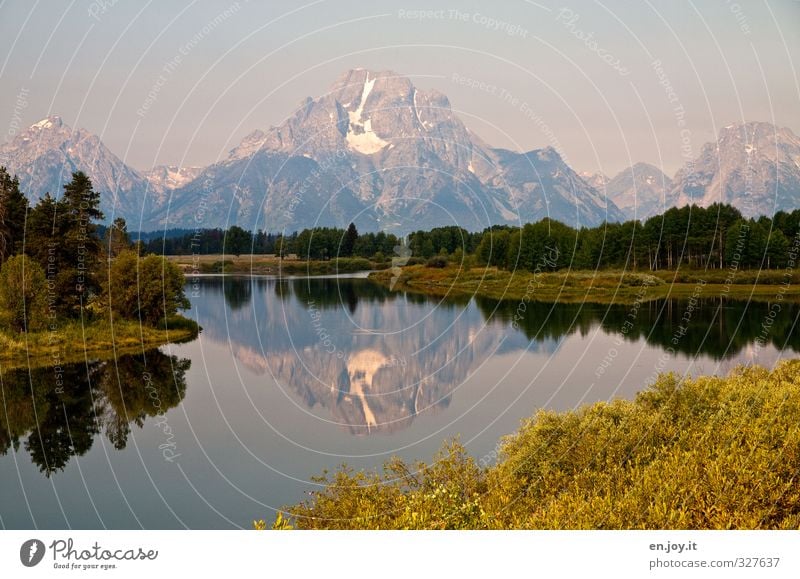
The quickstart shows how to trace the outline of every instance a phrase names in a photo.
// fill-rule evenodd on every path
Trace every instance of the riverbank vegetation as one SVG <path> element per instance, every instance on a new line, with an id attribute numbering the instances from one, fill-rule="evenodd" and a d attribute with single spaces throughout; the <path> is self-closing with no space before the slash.
<path id="1" fill-rule="evenodd" d="M 692 205 L 672 209 L 646 220 L 609 223 L 576 229 L 549 218 L 520 226 L 499 225 L 474 233 L 453 225 L 415 232 L 403 237 L 384 232 L 360 234 L 353 223 L 346 229 L 321 227 L 283 235 L 247 231 L 237 228 L 177 232 L 178 236 L 149 240 L 146 249 L 167 255 L 187 273 L 239 273 L 277 275 L 320 275 L 384 269 L 372 279 L 395 288 L 439 294 L 462 293 L 497 298 L 625 303 L 642 298 L 639 287 L 646 286 L 646 299 L 691 297 L 698 282 L 707 285 L 707 293 L 736 298 L 765 300 L 799 296 L 796 265 L 800 251 L 800 210 L 776 213 L 774 217 L 746 218 L 731 205 L 714 204 L 707 208 Z"/>
<path id="2" fill-rule="evenodd" d="M 288 276 L 331 275 L 363 272 L 390 268 L 390 263 L 386 261 L 373 261 L 358 257 L 317 260 L 285 259 L 270 255 L 244 254 L 237 256 L 226 254 L 210 254 L 208 255 L 190 255 L 166 256 L 168 260 L 176 265 L 188 276 L 211 274 L 264 275 L 279 277 Z"/>
<path id="3" fill-rule="evenodd" d="M 727 377 L 680 378 L 671 374 L 662 375 L 632 401 L 604 402 L 562 413 L 542 411 L 522 424 L 518 432 L 502 441 L 497 454 L 475 461 L 458 442 L 448 443 L 430 464 L 390 460 L 381 472 L 356 472 L 346 467 L 315 480 L 323 486 L 302 503 L 284 508 L 273 528 L 330 529 L 800 529 L 800 485 L 796 484 L 800 463 L 800 361 L 786 361 L 772 371 L 756 367 L 740 368 Z M 256 528 L 267 528 L 264 520 L 255 522 Z"/>
<path id="4" fill-rule="evenodd" d="M 746 218 L 734 206 L 713 204 L 706 208 L 694 205 L 671 209 L 642 221 L 632 220 L 622 223 L 604 223 L 594 227 L 575 228 L 551 219 L 517 226 L 495 225 L 478 232 L 471 232 L 457 226 L 438 227 L 428 231 L 416 231 L 403 237 L 388 232 L 360 233 L 352 223 L 347 229 L 320 227 L 292 233 L 276 234 L 261 231 L 251 232 L 234 225 L 228 229 L 172 230 L 158 237 L 148 234 L 144 246 L 148 252 L 166 255 L 198 255 L 221 254 L 228 256 L 252 255 L 325 261 L 337 258 L 364 258 L 376 263 L 392 261 L 392 265 L 412 265 L 426 262 L 435 257 L 445 257 L 468 268 L 483 265 L 511 271 L 614 270 L 652 271 L 690 269 L 703 270 L 782 269 L 795 259 L 800 243 L 800 209 L 789 213 L 781 211 L 772 217 Z"/>
<path id="5" fill-rule="evenodd" d="M 701 270 L 780 269 L 795 261 L 800 247 L 800 210 L 776 213 L 774 217 L 744 218 L 738 210 L 730 205 L 714 204 L 706 208 L 693 205 L 670 209 L 643 222 L 632 220 L 622 223 L 604 223 L 595 227 L 574 228 L 549 218 L 520 226 L 494 226 L 475 234 L 456 227 L 447 227 L 415 232 L 409 236 L 409 248 L 412 256 L 427 260 L 437 255 L 450 256 L 452 261 L 463 263 L 467 266 L 484 265 L 512 271 L 604 270 L 622 269 L 636 271 L 649 271 L 689 269 Z"/>
<path id="6" fill-rule="evenodd" d="M 689 270 L 646 272 L 615 270 L 568 270 L 533 272 L 520 270 L 510 271 L 492 267 L 478 267 L 466 268 L 450 262 L 443 266 L 416 265 L 370 273 L 370 279 L 384 286 L 397 290 L 443 296 L 472 296 L 519 301 L 537 302 L 624 304 L 668 298 L 687 299 L 694 297 L 749 300 L 756 301 L 800 301 L 800 271 L 786 269 L 763 271 Z"/>
<path id="7" fill-rule="evenodd" d="M 118 219 L 100 235 L 98 223 L 104 217 L 99 208 L 100 199 L 87 176 L 81 172 L 75 172 L 58 200 L 47 194 L 32 207 L 19 188 L 19 182 L 0 167 L 0 346 L 0 360 L 5 366 L 19 364 L 58 363 L 68 357 L 78 357 L 103 351 L 112 356 L 115 348 L 151 347 L 175 340 L 185 340 L 197 335 L 198 327 L 194 322 L 178 316 L 176 311 L 190 307 L 183 290 L 183 272 L 163 258 L 155 256 L 141 257 L 129 238 L 124 220 Z"/>
<path id="8" fill-rule="evenodd" d="M 401 242 L 400 238 L 392 233 L 380 232 L 367 232 L 360 235 L 354 224 L 350 224 L 347 229 L 321 227 L 284 234 L 269 233 L 264 231 L 251 232 L 234 225 L 227 229 L 199 229 L 195 231 L 177 230 L 166 231 L 162 236 L 153 238 L 149 233 L 143 247 L 146 252 L 171 256 L 201 256 L 221 254 L 227 259 L 243 256 L 260 256 L 266 258 L 312 261 L 325 261 L 337 259 L 361 258 L 380 263 L 391 257 Z"/>

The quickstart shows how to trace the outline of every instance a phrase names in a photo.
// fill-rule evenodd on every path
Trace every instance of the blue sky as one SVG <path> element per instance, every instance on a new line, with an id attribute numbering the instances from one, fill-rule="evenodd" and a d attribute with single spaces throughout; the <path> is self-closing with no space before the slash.
<path id="1" fill-rule="evenodd" d="M 305 97 L 321 95 L 344 70 L 357 67 L 392 70 L 411 77 L 417 85 L 442 91 L 469 127 L 492 145 L 523 150 L 555 145 L 575 169 L 613 174 L 636 161 L 652 162 L 671 174 L 725 125 L 746 120 L 766 120 L 800 133 L 800 2 L 789 0 L 762 2 L 695 1 L 531 2 L 522 0 L 428 3 L 335 1 L 287 2 L 138 2 L 105 0 L 62 2 L 10 1 L 0 2 L 0 129 L 7 140 L 17 124 L 29 125 L 50 114 L 60 114 L 68 124 L 96 132 L 115 153 L 136 168 L 145 169 L 157 164 L 205 165 L 222 158 L 246 133 L 281 123 Z"/>

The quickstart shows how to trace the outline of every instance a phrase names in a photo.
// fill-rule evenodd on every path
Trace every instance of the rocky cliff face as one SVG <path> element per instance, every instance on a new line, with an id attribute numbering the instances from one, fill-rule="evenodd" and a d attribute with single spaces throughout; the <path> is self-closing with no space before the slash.
<path id="1" fill-rule="evenodd" d="M 592 187 L 601 193 L 604 192 L 607 185 L 610 180 L 608 176 L 601 172 L 593 173 L 584 171 L 579 173 L 579 176 Z"/>
<path id="2" fill-rule="evenodd" d="M 185 221 L 202 198 L 207 205 L 210 189 L 215 208 L 207 214 L 249 226 L 277 230 L 291 230 L 318 225 L 346 226 L 352 220 L 363 230 L 383 229 L 403 233 L 416 229 L 453 224 L 476 230 L 497 223 L 520 223 L 550 216 L 572 224 L 589 225 L 622 218 L 622 214 L 569 168 L 552 148 L 523 154 L 490 148 L 468 130 L 452 110 L 445 94 L 417 89 L 409 79 L 388 71 L 374 72 L 361 69 L 349 71 L 337 80 L 325 96 L 305 100 L 282 126 L 251 133 L 221 162 L 206 169 L 195 181 L 176 190 L 171 211 L 175 225 Z M 156 213 L 153 218 L 161 223 L 167 216 Z"/>
<path id="3" fill-rule="evenodd" d="M 163 166 L 157 166 L 150 170 L 143 173 L 150 186 L 151 191 L 159 193 L 163 193 L 183 186 L 196 179 L 203 169 L 202 167 L 182 167 L 161 165 Z"/>
<path id="4" fill-rule="evenodd" d="M 384 230 L 400 234 L 454 223 L 475 231 L 492 224 L 519 224 L 550 217 L 576 227 L 634 218 L 645 219 L 674 205 L 732 203 L 749 216 L 800 207 L 800 139 L 790 131 L 762 122 L 724 127 L 717 142 L 704 145 L 698 158 L 681 169 L 672 181 L 653 165 L 639 163 L 612 178 L 575 173 L 552 147 L 523 153 L 492 148 L 468 130 L 452 110 L 445 94 L 419 89 L 407 78 L 388 71 L 376 72 L 356 68 L 339 77 L 324 96 L 305 99 L 290 118 L 277 127 L 251 132 L 221 161 L 207 167 L 157 167 L 143 173 L 130 168 L 106 148 L 98 137 L 82 129 L 72 130 L 56 116 L 41 120 L 0 148 L 0 162 L 19 175 L 23 190 L 35 199 L 48 191 L 58 195 L 74 170 L 86 171 L 101 194 L 105 216 L 126 216 L 132 229 L 152 230 L 165 227 L 225 227 L 230 225 L 288 232 L 315 226 L 346 226 L 352 220 L 361 231 Z"/>
<path id="5" fill-rule="evenodd" d="M 637 163 L 609 180 L 605 185 L 608 196 L 623 212 L 627 219 L 635 219 L 644 220 L 654 215 L 662 213 L 672 205 L 667 202 L 674 184 L 671 179 L 655 166 L 645 163 Z"/>
<path id="6" fill-rule="evenodd" d="M 722 129 L 716 142 L 704 145 L 699 156 L 679 171 L 668 201 L 672 204 L 683 205 L 692 203 L 707 206 L 715 202 L 728 203 L 740 209 L 745 216 L 770 215 L 779 210 L 792 210 L 800 207 L 800 139 L 788 129 L 761 122 L 750 122 L 744 124 L 730 125 Z"/>
<path id="7" fill-rule="evenodd" d="M 48 192 L 57 197 L 63 192 L 63 185 L 70 181 L 72 172 L 80 170 L 88 174 L 92 180 L 95 190 L 101 194 L 101 208 L 109 220 L 114 216 L 139 217 L 147 188 L 147 182 L 143 175 L 128 166 L 106 148 L 98 137 L 82 129 L 73 130 L 57 116 L 50 116 L 36 123 L 20 133 L 10 142 L 0 146 L 0 164 L 5 166 L 19 177 L 21 189 L 34 200 Z"/>

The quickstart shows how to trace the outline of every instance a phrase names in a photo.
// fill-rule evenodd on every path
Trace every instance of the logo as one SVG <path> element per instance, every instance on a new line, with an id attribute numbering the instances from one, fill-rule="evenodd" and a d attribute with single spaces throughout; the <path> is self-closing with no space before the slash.
<path id="1" fill-rule="evenodd" d="M 20 559 L 23 565 L 27 567 L 33 567 L 40 563 L 45 554 L 45 546 L 43 542 L 37 539 L 30 539 L 23 543 L 20 549 Z"/>

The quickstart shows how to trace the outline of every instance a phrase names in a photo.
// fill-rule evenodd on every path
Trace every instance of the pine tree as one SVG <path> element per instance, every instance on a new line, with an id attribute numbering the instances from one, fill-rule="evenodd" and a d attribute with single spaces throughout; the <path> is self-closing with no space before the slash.
<path id="1" fill-rule="evenodd" d="M 354 249 L 359 236 L 356 226 L 351 221 L 342 239 L 339 255 L 345 257 L 352 257 Z"/>
<path id="2" fill-rule="evenodd" d="M 10 256 L 21 253 L 25 242 L 25 233 L 26 219 L 29 206 L 28 200 L 19 188 L 19 182 L 16 176 L 12 178 L 4 167 L 0 167 L 0 263 Z"/>
<path id="3" fill-rule="evenodd" d="M 104 247 L 107 252 L 109 257 L 116 257 L 122 252 L 132 247 L 131 241 L 128 233 L 126 221 L 123 218 L 117 217 L 109 228 L 107 228 L 105 236 Z"/>
<path id="4" fill-rule="evenodd" d="M 223 253 L 232 254 L 238 257 L 242 254 L 252 250 L 253 241 L 252 234 L 238 226 L 234 225 L 229 228 L 225 234 L 224 241 L 225 247 Z"/>
<path id="5" fill-rule="evenodd" d="M 103 251 L 102 243 L 98 237 L 96 221 L 104 217 L 99 208 L 100 196 L 94 190 L 88 177 L 83 172 L 75 172 L 70 183 L 66 184 L 63 198 L 57 201 L 46 195 L 34 209 L 31 242 L 26 248 L 31 256 L 41 264 L 54 288 L 56 309 L 60 315 L 75 316 L 101 288 L 98 279 L 99 264 Z"/>
<path id="6" fill-rule="evenodd" d="M 59 209 L 57 201 L 47 192 L 29 212 L 26 241 L 25 253 L 31 257 L 41 265 L 43 269 L 48 270 L 48 260 L 56 243 L 64 236 L 61 227 L 61 223 L 58 219 L 58 213 Z"/>

